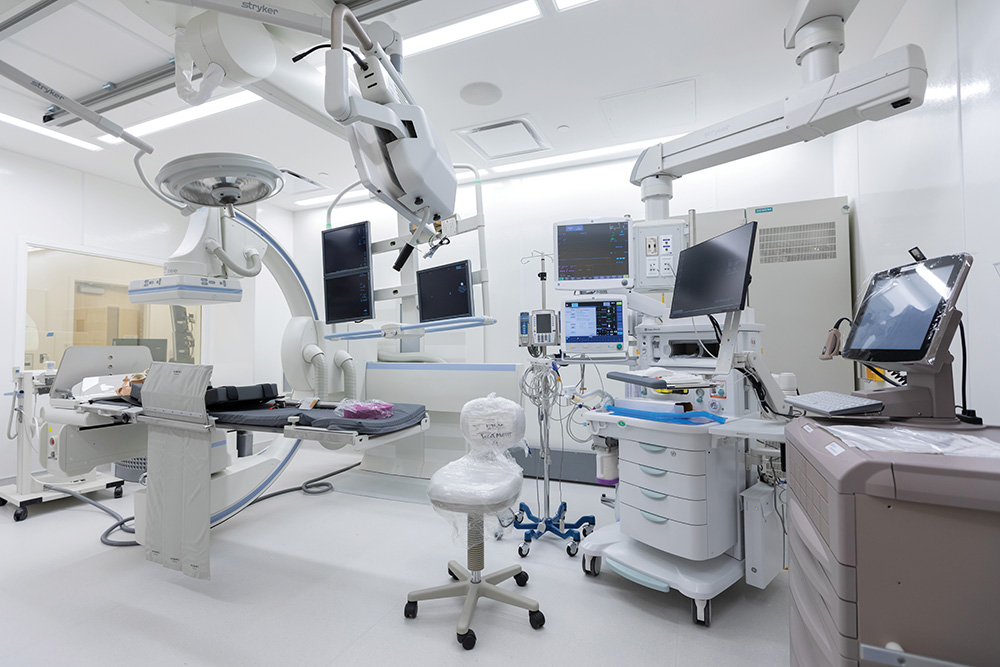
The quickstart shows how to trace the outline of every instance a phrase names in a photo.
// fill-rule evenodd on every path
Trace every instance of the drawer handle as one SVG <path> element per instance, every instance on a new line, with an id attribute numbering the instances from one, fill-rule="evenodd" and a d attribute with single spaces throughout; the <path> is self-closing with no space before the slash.
<path id="1" fill-rule="evenodd" d="M 643 517 L 651 522 L 660 524 L 665 523 L 669 520 L 668 519 L 642 510 L 638 510 Z"/>
<path id="2" fill-rule="evenodd" d="M 644 443 L 639 443 L 641 448 L 649 452 L 654 453 L 658 453 L 662 452 L 666 450 L 666 446 L 661 446 Z"/>
<path id="3" fill-rule="evenodd" d="M 653 491 L 640 487 L 639 488 L 642 493 L 649 498 L 657 500 L 661 500 L 666 498 L 667 494 L 657 492 Z"/>
<path id="4" fill-rule="evenodd" d="M 661 476 L 666 475 L 667 471 L 662 470 L 646 466 L 641 464 L 637 467 L 643 472 L 650 475 L 655 476 Z"/>

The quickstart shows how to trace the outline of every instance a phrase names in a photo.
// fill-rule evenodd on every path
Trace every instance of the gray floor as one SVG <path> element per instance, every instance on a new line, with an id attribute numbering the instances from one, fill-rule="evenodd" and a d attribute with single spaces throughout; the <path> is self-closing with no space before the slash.
<path id="1" fill-rule="evenodd" d="M 99 533 L 111 523 L 107 514 L 72 500 L 33 507 L 28 520 L 14 524 L 9 506 L 0 509 L 0 609 L 0 665 L 133 665 L 499 665 L 522 664 L 695 666 L 700 665 L 787 665 L 789 590 L 785 572 L 765 591 L 739 583 L 714 600 L 711 628 L 691 624 L 689 601 L 677 593 L 664 594 L 640 587 L 605 570 L 597 579 L 582 574 L 579 557 L 568 558 L 561 543 L 546 536 L 523 561 L 516 555 L 517 535 L 487 545 L 487 571 L 520 562 L 532 577 L 522 592 L 538 599 L 547 620 L 543 630 L 531 630 L 525 611 L 482 600 L 472 625 L 479 639 L 475 650 L 466 653 L 454 639 L 460 600 L 422 601 L 417 619 L 403 619 L 403 605 L 407 591 L 447 582 L 446 562 L 452 558 L 464 562 L 462 548 L 452 541 L 451 527 L 427 505 L 338 492 L 314 497 L 293 493 L 253 507 L 212 531 L 212 581 L 198 581 L 144 561 L 140 548 L 108 548 L 99 544 Z M 306 447 L 275 485 L 282 489 L 352 461 L 352 456 Z M 613 521 L 613 510 L 600 505 L 600 487 L 565 484 L 562 491 L 572 514 L 595 513 L 599 527 Z M 118 512 L 131 515 L 133 484 L 120 501 L 101 493 Z M 527 479 L 522 499 L 534 504 L 535 482 Z M 343 486 L 359 486 L 357 475 Z M 419 494 L 404 488 L 398 497 Z"/>

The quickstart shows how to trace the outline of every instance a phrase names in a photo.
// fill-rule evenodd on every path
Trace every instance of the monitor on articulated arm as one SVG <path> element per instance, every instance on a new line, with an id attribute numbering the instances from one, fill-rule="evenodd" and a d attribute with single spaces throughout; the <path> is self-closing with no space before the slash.
<path id="1" fill-rule="evenodd" d="M 895 417 L 955 418 L 954 391 L 949 348 L 961 318 L 961 312 L 957 310 L 957 300 L 972 264 L 972 255 L 961 253 L 926 260 L 882 271 L 872 277 L 855 315 L 854 321 L 841 353 L 844 358 L 885 369 L 907 371 L 906 386 L 854 393 L 881 401 L 885 404 L 883 414 Z"/>

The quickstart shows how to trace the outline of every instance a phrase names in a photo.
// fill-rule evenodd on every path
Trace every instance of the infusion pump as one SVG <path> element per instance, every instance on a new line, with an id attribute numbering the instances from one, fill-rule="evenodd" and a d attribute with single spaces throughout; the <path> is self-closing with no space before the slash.
<path id="1" fill-rule="evenodd" d="M 519 347 L 540 347 L 561 345 L 561 338 L 560 315 L 557 311 L 549 310 L 538 310 L 529 312 L 521 312 L 519 320 Z"/>

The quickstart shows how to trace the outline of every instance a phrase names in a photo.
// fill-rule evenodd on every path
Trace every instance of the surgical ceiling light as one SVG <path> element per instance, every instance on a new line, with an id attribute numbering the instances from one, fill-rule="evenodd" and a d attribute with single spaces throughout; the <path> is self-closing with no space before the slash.
<path id="1" fill-rule="evenodd" d="M 283 179 L 279 170 L 265 160 L 247 155 L 231 153 L 205 153 L 183 157 L 169 162 L 162 167 L 155 180 L 157 186 L 163 194 L 179 202 L 184 202 L 195 206 L 224 207 L 250 204 L 267 198 L 277 193 L 283 185 Z"/>
<path id="2" fill-rule="evenodd" d="M 147 135 L 219 113 L 243 106 L 258 101 L 261 97 L 249 91 L 243 91 L 196 106 L 185 109 L 126 128 L 127 132 L 137 137 Z M 97 138 L 103 142 L 114 145 L 122 143 L 122 140 L 111 135 L 104 135 Z"/>
<path id="3" fill-rule="evenodd" d="M 6 114 L 0 113 L 0 121 L 7 124 L 53 139 L 81 148 L 91 151 L 102 151 L 103 147 L 34 124 Z"/>
<path id="4" fill-rule="evenodd" d="M 505 28 L 520 23 L 539 18 L 541 14 L 535 0 L 527 0 L 484 14 L 404 39 L 403 44 L 403 56 L 409 56 Z"/>

